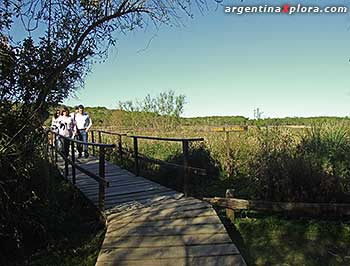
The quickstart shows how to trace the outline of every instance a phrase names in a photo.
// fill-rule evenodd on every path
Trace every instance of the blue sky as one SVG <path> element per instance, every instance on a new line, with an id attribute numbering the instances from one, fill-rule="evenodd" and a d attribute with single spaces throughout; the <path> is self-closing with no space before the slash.
<path id="1" fill-rule="evenodd" d="M 146 32 L 138 31 L 126 36 L 118 36 L 119 41 L 117 47 L 111 49 L 108 60 L 104 63 L 94 65 L 91 72 L 87 77 L 85 87 L 77 91 L 77 98 L 69 99 L 65 103 L 71 105 L 82 103 L 88 106 L 104 106 L 116 109 L 118 101 L 141 99 L 148 94 L 155 96 L 160 92 L 172 89 L 178 94 L 185 94 L 187 102 L 184 116 L 241 115 L 252 118 L 254 109 L 258 107 L 264 112 L 263 117 L 308 116 L 350 116 L 350 13 L 333 15 L 295 14 L 290 16 L 283 14 L 249 14 L 245 15 L 225 14 L 222 7 L 215 11 L 211 6 L 203 15 L 196 13 L 195 19 L 184 19 L 184 27 L 169 27 L 163 26 L 158 30 L 150 28 Z M 268 4 L 281 5 L 287 2 L 292 4 L 297 1 L 232 1 L 225 1 L 231 5 L 254 4 Z M 327 5 L 345 5 L 350 7 L 349 1 L 299 1 L 304 4 Z"/>

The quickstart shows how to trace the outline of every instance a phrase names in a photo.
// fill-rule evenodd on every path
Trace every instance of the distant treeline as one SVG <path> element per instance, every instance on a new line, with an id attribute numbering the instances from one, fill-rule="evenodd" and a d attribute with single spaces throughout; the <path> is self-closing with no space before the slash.
<path id="1" fill-rule="evenodd" d="M 250 119 L 243 116 L 216 116 L 196 117 L 186 118 L 180 117 L 180 118 L 164 115 L 160 115 L 150 112 L 142 112 L 136 111 L 132 112 L 115 109 L 108 109 L 105 107 L 86 107 L 86 110 L 92 118 L 95 126 L 110 126 L 132 128 L 138 127 L 143 128 L 156 128 L 160 127 L 173 128 L 179 126 L 211 126 L 234 125 L 244 125 L 267 126 L 292 125 L 314 125 L 312 124 L 343 122 L 347 123 L 350 122 L 350 117 L 327 117 L 323 116 L 319 117 L 294 117 L 276 118 L 254 119 Z M 71 111 L 75 110 L 72 106 Z"/>

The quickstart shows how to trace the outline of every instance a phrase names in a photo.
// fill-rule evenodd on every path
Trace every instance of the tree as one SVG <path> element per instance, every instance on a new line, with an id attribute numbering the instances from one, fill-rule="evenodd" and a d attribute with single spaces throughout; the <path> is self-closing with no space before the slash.
<path id="1" fill-rule="evenodd" d="M 10 29 L 14 21 L 21 21 L 28 36 L 38 37 L 40 44 L 35 44 L 32 38 L 24 39 L 37 50 L 30 60 L 45 62 L 45 71 L 36 79 L 40 86 L 40 91 L 36 91 L 36 95 L 32 98 L 34 110 L 39 109 L 44 111 L 48 104 L 55 103 L 62 101 L 62 97 L 66 97 L 75 90 L 76 82 L 70 82 L 64 88 L 58 88 L 57 82 L 65 80 L 73 72 L 73 78 L 79 81 L 89 69 L 93 61 L 97 58 L 104 60 L 107 56 L 108 48 L 116 44 L 116 34 L 125 34 L 130 31 L 155 25 L 157 27 L 161 24 L 173 25 L 178 23 L 182 13 L 192 17 L 191 8 L 191 1 L 185 0 L 76 0 L 63 1 L 58 0 L 4 0 L 0 8 L 0 33 Z M 196 6 L 202 9 L 204 2 L 196 0 Z M 58 89 L 64 94 L 55 97 Z M 8 36 L 13 40 L 13 36 Z"/>
<path id="2" fill-rule="evenodd" d="M 185 95 L 175 95 L 174 90 L 170 90 L 166 92 L 162 92 L 157 96 L 152 98 L 150 94 L 149 94 L 142 100 L 119 102 L 119 109 L 124 111 L 131 112 L 140 113 L 135 116 L 137 117 L 132 116 L 136 122 L 132 125 L 136 127 L 138 122 L 139 122 L 140 114 L 144 114 L 143 121 L 147 118 L 151 119 L 153 123 L 149 123 L 154 127 L 154 115 L 158 116 L 158 121 L 160 116 L 164 116 L 163 126 L 168 126 L 172 127 L 178 125 L 180 121 L 179 120 L 181 114 L 183 114 L 185 102 Z M 155 114 L 150 116 L 149 114 Z"/>
<path id="3" fill-rule="evenodd" d="M 260 108 L 256 108 L 255 110 L 254 108 L 254 119 L 259 120 L 262 118 L 262 114 L 265 112 L 260 111 Z"/>
<path id="4" fill-rule="evenodd" d="M 185 95 L 181 94 L 176 96 L 174 90 L 170 90 L 166 92 L 162 92 L 156 97 L 152 98 L 149 93 L 143 100 L 139 101 L 138 100 L 134 101 L 129 100 L 127 101 L 119 101 L 118 106 L 119 104 L 119 109 L 130 112 L 145 112 L 154 113 L 158 115 L 172 116 L 173 117 L 179 118 L 181 114 L 183 114 L 185 102 Z"/>

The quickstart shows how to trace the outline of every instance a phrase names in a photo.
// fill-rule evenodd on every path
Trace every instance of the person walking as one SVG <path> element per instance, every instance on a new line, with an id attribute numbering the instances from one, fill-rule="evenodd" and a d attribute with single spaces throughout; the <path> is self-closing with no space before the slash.
<path id="1" fill-rule="evenodd" d="M 78 137 L 80 141 L 87 142 L 88 140 L 88 132 L 90 129 L 92 125 L 92 121 L 88 114 L 84 111 L 84 106 L 79 104 L 78 109 L 78 113 L 75 114 L 75 122 L 76 124 Z M 84 151 L 84 157 L 88 159 L 89 154 L 88 153 L 88 145 L 84 144 L 82 148 L 82 146 L 80 143 L 78 146 L 78 158 L 82 158 L 82 151 Z"/>
<path id="2" fill-rule="evenodd" d="M 61 110 L 61 115 L 58 119 L 59 127 L 59 135 L 65 137 L 67 137 L 65 138 L 60 138 L 63 145 L 62 148 L 63 153 L 67 158 L 69 154 L 69 141 L 67 138 L 71 138 L 73 136 L 75 129 L 74 131 L 75 124 L 73 118 L 69 115 L 69 111 L 67 107 L 64 107 L 62 111 Z"/>
<path id="3" fill-rule="evenodd" d="M 59 120 L 60 114 L 61 116 L 61 111 L 58 109 L 57 109 L 54 114 L 52 118 L 51 125 L 51 130 L 54 130 L 52 131 L 58 132 Z"/>
<path id="4" fill-rule="evenodd" d="M 59 120 L 61 113 L 62 112 L 58 109 L 57 109 L 54 114 L 52 118 L 51 125 L 50 130 L 51 128 L 50 140 L 50 144 L 54 146 L 58 145 L 57 144 L 57 135 L 59 132 Z"/>

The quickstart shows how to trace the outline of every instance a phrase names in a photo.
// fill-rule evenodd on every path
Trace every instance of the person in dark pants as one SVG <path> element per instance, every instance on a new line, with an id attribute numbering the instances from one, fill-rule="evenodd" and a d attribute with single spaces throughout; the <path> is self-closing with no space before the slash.
<path id="1" fill-rule="evenodd" d="M 78 113 L 75 114 L 75 122 L 77 130 L 79 140 L 85 142 L 89 141 L 88 140 L 88 133 L 92 125 L 92 121 L 88 114 L 84 111 L 84 106 L 79 104 L 78 109 Z M 79 144 L 78 147 L 78 158 L 82 158 L 82 152 L 84 152 L 84 157 L 88 159 L 89 154 L 88 153 L 88 145 L 83 145 Z"/>
<path id="2" fill-rule="evenodd" d="M 65 138 L 60 138 L 60 140 L 62 144 L 62 151 L 65 156 L 68 157 L 69 153 L 69 141 L 67 138 L 71 138 L 73 136 L 74 130 L 74 121 L 70 115 L 69 116 L 69 111 L 67 107 L 66 107 L 62 109 L 61 115 L 58 119 L 58 125 L 59 135 L 65 137 L 67 137 Z"/>
<path id="3" fill-rule="evenodd" d="M 51 127 L 50 126 L 51 131 L 50 138 L 50 145 L 55 146 L 59 145 L 58 143 L 58 139 L 57 134 L 59 134 L 59 119 L 61 115 L 61 111 L 58 109 L 57 109 L 52 118 Z"/>

